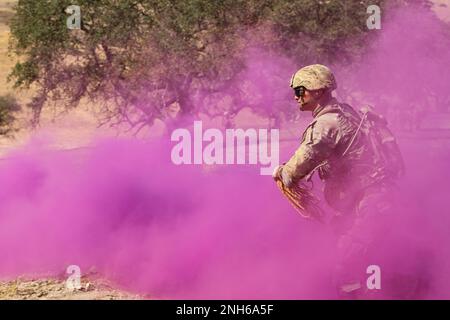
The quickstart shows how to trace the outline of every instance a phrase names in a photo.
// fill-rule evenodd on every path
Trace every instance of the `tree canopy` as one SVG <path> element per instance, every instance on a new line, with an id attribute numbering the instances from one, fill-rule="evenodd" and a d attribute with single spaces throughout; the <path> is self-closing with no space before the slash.
<path id="1" fill-rule="evenodd" d="M 21 109 L 20 105 L 15 98 L 11 95 L 6 95 L 4 96 L 0 96 L 0 135 L 9 135 L 15 131 L 14 123 L 16 119 L 16 113 Z"/>
<path id="2" fill-rule="evenodd" d="M 248 71 L 249 53 L 252 48 L 259 48 L 269 55 L 284 57 L 298 63 L 293 70 L 299 65 L 315 61 L 332 64 L 337 59 L 350 62 L 364 54 L 366 40 L 373 36 L 366 27 L 366 7 L 376 4 L 384 8 L 387 1 L 359 0 L 336 1 L 296 0 L 101 0 L 96 1 L 84 0 L 19 0 L 11 26 L 12 37 L 10 50 L 21 57 L 9 76 L 18 88 L 36 87 L 36 94 L 29 106 L 33 109 L 36 123 L 44 104 L 59 101 L 62 109 L 76 107 L 82 99 L 102 105 L 102 115 L 105 122 L 116 124 L 125 122 L 136 128 L 152 124 L 155 119 L 167 120 L 171 118 L 171 107 L 179 107 L 179 116 L 196 114 L 202 112 L 212 115 L 233 115 L 242 107 L 249 106 L 260 112 L 271 113 L 272 108 L 260 108 L 261 102 L 252 103 L 248 98 L 252 91 L 241 81 L 243 73 Z M 68 15 L 64 10 L 71 5 L 79 5 L 81 9 L 81 30 L 69 30 L 66 25 Z M 213 104 L 224 91 L 233 98 L 231 110 L 225 110 L 218 104 Z M 270 94 L 274 108 L 282 104 L 285 93 Z M 391 1 L 399 5 L 409 1 Z"/>

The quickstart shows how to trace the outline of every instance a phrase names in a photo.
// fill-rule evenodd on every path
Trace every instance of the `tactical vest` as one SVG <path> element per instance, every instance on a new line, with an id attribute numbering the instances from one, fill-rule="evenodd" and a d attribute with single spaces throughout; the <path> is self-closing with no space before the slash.
<path id="1" fill-rule="evenodd" d="M 327 113 L 336 113 L 341 115 L 354 129 L 339 146 L 331 157 L 317 168 L 320 178 L 325 181 L 325 198 L 330 205 L 341 211 L 348 210 L 367 188 L 376 184 L 394 180 L 404 173 L 404 165 L 402 157 L 394 136 L 387 126 L 387 122 L 382 116 L 377 114 L 369 107 L 362 107 L 358 113 L 348 105 L 338 103 L 331 108 L 327 108 L 317 114 L 316 118 Z"/>

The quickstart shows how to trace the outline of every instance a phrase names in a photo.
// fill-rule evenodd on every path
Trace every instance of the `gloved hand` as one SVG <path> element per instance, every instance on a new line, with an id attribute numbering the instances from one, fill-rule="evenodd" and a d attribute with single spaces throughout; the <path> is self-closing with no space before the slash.
<path id="1" fill-rule="evenodd" d="M 279 166 L 275 167 L 274 172 L 273 170 L 272 176 L 275 181 L 280 180 L 282 180 L 281 173 L 283 166 L 284 165 L 277 165 Z"/>

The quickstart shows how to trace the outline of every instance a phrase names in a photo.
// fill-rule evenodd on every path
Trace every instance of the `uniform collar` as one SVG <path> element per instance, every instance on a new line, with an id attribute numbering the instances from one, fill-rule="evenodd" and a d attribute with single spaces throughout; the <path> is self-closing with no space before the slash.
<path id="1" fill-rule="evenodd" d="M 313 113 L 313 118 L 316 118 L 321 115 L 330 111 L 330 110 L 335 108 L 338 103 L 336 99 L 334 97 L 332 98 L 322 105 L 317 106 L 314 110 Z"/>

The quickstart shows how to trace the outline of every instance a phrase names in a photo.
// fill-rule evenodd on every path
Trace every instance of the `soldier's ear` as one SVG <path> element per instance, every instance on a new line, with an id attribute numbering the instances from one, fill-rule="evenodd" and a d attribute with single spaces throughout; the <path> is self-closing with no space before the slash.
<path id="1" fill-rule="evenodd" d="M 320 89 L 319 97 L 321 97 L 327 94 L 328 93 L 332 93 L 328 91 L 330 90 L 325 89 Z"/>
<path id="2" fill-rule="evenodd" d="M 320 90 L 314 90 L 313 93 L 314 98 L 318 98 L 322 96 L 324 92 L 323 93 L 323 89 L 318 89 Z"/>

